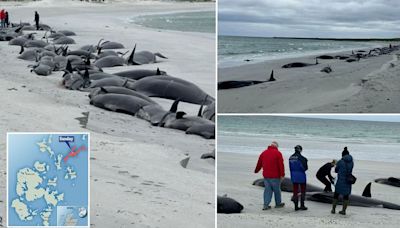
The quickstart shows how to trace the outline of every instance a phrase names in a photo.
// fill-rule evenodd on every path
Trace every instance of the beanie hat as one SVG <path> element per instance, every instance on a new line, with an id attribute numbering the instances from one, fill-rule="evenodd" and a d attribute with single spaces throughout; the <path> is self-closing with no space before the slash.
<path id="1" fill-rule="evenodd" d="M 344 147 L 344 149 L 342 153 L 342 157 L 346 155 L 349 155 L 349 151 L 348 151 L 347 147 Z"/>
<path id="2" fill-rule="evenodd" d="M 274 146 L 278 148 L 279 146 L 278 142 L 274 141 L 271 143 L 271 146 Z"/>

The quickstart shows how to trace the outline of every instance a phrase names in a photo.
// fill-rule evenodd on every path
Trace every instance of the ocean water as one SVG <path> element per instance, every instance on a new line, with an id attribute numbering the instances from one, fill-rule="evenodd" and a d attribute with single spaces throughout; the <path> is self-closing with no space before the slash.
<path id="1" fill-rule="evenodd" d="M 259 154 L 270 144 L 272 140 L 277 140 L 280 145 L 280 149 L 285 157 L 289 157 L 294 151 L 294 146 L 298 144 L 303 146 L 304 155 L 309 158 L 320 159 L 339 159 L 343 149 L 346 145 L 355 159 L 374 161 L 400 162 L 400 123 L 344 120 L 338 120 L 306 118 L 275 116 L 218 116 L 218 152 L 225 152 L 249 154 Z"/>
<path id="2" fill-rule="evenodd" d="M 321 40 L 282 39 L 276 38 L 248 37 L 230 36 L 218 36 L 218 55 L 219 67 L 227 67 L 246 64 L 244 60 L 249 59 L 250 63 L 259 62 L 267 60 L 279 59 L 295 57 L 299 57 L 307 55 L 324 54 L 331 52 L 353 50 L 376 47 L 382 44 L 375 41 L 367 42 L 345 41 Z"/>
<path id="3" fill-rule="evenodd" d="M 190 12 L 169 14 L 149 15 L 136 17 L 131 19 L 131 22 L 142 25 L 147 27 L 160 29 L 181 31 L 190 32 L 215 33 L 215 11 L 202 11 L 200 12 Z"/>

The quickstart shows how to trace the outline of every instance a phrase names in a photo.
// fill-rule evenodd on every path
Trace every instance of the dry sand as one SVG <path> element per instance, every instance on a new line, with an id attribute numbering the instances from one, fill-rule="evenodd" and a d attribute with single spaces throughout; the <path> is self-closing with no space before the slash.
<path id="1" fill-rule="evenodd" d="M 62 73 L 54 73 L 47 77 L 41 77 L 29 72 L 28 62 L 17 59 L 19 48 L 0 41 L 0 133 L 3 137 L 0 143 L 0 215 L 6 225 L 5 184 L 6 173 L 5 148 L 6 132 L 25 131 L 89 131 L 91 135 L 91 227 L 214 227 L 214 161 L 200 159 L 201 154 L 211 152 L 214 148 L 215 140 L 208 140 L 179 131 L 150 126 L 147 122 L 131 116 L 107 111 L 89 105 L 87 93 L 67 90 L 60 86 Z M 54 0 L 44 0 L 39 2 L 21 3 L 7 3 L 12 21 L 19 20 L 32 22 L 34 9 L 39 11 L 42 21 L 57 30 L 68 29 L 78 33 L 75 38 L 77 45 L 72 45 L 71 50 L 87 44 L 96 44 L 100 38 L 121 42 L 127 47 L 133 47 L 134 43 L 138 43 L 138 50 L 148 50 L 162 53 L 170 58 L 160 63 L 143 66 L 136 68 L 154 69 L 158 67 L 172 75 L 194 82 L 209 94 L 215 96 L 215 34 L 156 30 L 127 23 L 129 17 L 147 14 L 199 10 L 214 10 L 214 4 L 178 3 L 127 1 L 109 4 L 92 4 L 78 1 Z M 181 109 L 190 114 L 196 114 L 199 106 L 182 104 Z M 86 128 L 82 127 L 76 118 L 83 117 L 83 112 L 90 112 Z M 187 169 L 182 168 L 179 162 L 187 156 L 191 157 Z M 167 109 L 173 101 L 157 99 Z M 115 72 L 124 70 L 129 67 L 116 67 L 105 72 Z"/>
<path id="2" fill-rule="evenodd" d="M 218 111 L 224 113 L 395 113 L 400 112 L 400 70 L 400 61 L 399 57 L 400 51 L 386 55 L 362 59 L 358 62 L 347 63 L 343 60 L 319 60 L 320 64 L 302 68 L 284 69 L 280 66 L 293 62 L 315 63 L 315 56 L 308 56 L 299 58 L 275 60 L 227 68 L 218 69 L 218 81 L 235 80 L 267 80 L 273 68 L 277 81 L 241 88 L 218 91 Z M 319 71 L 326 66 L 331 66 L 333 72 L 329 74 Z M 334 54 L 351 54 L 351 52 L 331 53 Z"/>
<path id="3" fill-rule="evenodd" d="M 320 227 L 398 227 L 400 220 L 400 211 L 380 208 L 370 208 L 349 206 L 347 212 L 346 216 L 330 214 L 331 205 L 317 202 L 306 201 L 307 211 L 301 211 L 295 212 L 293 204 L 290 200 L 291 194 L 286 192 L 282 192 L 282 198 L 286 205 L 283 209 L 272 209 L 268 211 L 262 211 L 263 203 L 263 188 L 257 186 L 253 186 L 252 182 L 258 178 L 262 178 L 262 173 L 254 174 L 254 169 L 259 155 L 248 155 L 229 153 L 219 153 L 217 165 L 218 169 L 217 176 L 217 191 L 219 196 L 225 194 L 235 199 L 243 205 L 244 209 L 241 214 L 217 214 L 218 228 L 241 227 L 297 227 L 301 228 Z M 356 183 L 353 187 L 352 193 L 361 195 L 364 188 L 369 182 L 373 182 L 371 188 L 372 197 L 378 199 L 398 204 L 400 204 L 400 188 L 374 183 L 374 178 L 386 177 L 399 174 L 399 163 L 361 161 L 355 158 L 354 175 L 358 178 Z M 318 160 L 312 159 L 308 161 L 309 169 L 307 172 L 309 183 L 324 187 L 316 178 L 315 174 L 319 167 L 329 161 L 329 159 Z M 288 158 L 284 157 L 286 177 L 290 177 L 288 166 Z M 270 205 L 274 206 L 274 199 Z M 337 207 L 341 210 L 341 204 Z"/>

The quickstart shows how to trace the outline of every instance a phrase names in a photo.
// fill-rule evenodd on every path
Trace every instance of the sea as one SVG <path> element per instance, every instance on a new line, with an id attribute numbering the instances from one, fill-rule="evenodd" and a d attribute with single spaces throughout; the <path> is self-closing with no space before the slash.
<path id="1" fill-rule="evenodd" d="M 346 41 L 324 40 L 298 39 L 254 37 L 232 36 L 218 36 L 218 67 L 221 68 L 236 66 L 251 63 L 261 62 L 269 60 L 290 58 L 299 57 L 310 55 L 326 54 L 332 52 L 348 51 L 381 46 L 385 42 L 369 41 L 362 42 L 356 41 Z M 250 60 L 250 62 L 246 62 L 245 60 Z"/>
<path id="2" fill-rule="evenodd" d="M 281 152 L 287 159 L 294 151 L 294 147 L 299 144 L 303 147 L 303 154 L 307 157 L 313 159 L 340 159 L 344 147 L 346 146 L 355 159 L 371 161 L 400 162 L 400 122 L 382 122 L 350 120 L 342 120 L 276 116 L 218 116 L 218 143 L 217 148 L 218 152 L 249 154 L 259 154 L 274 140 L 278 141 Z"/>
<path id="3" fill-rule="evenodd" d="M 138 24 L 147 27 L 159 29 L 169 30 L 173 30 L 187 32 L 215 33 L 215 11 L 199 11 L 197 12 L 187 12 L 167 14 L 148 15 L 131 18 L 130 22 Z"/>

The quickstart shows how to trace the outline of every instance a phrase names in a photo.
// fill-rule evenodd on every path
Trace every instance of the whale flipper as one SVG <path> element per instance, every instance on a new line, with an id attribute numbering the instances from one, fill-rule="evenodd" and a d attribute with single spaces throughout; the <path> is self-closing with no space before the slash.
<path id="1" fill-rule="evenodd" d="M 362 196 L 366 197 L 371 198 L 371 182 L 367 184 L 362 194 Z"/>

